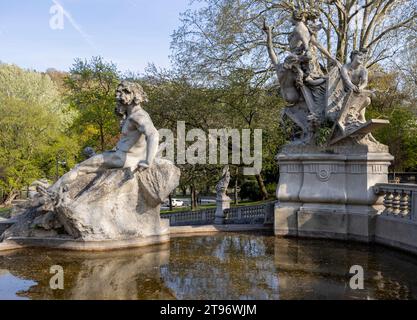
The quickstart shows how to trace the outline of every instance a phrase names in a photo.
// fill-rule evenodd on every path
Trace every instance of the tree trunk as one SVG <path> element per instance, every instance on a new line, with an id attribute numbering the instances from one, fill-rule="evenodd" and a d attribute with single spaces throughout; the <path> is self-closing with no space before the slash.
<path id="1" fill-rule="evenodd" d="M 197 197 L 198 199 L 198 194 L 195 187 L 194 186 L 193 191 L 194 197 L 193 195 L 194 203 L 194 208 L 197 209 L 198 207 L 198 201 Z"/>
<path id="2" fill-rule="evenodd" d="M 234 188 L 234 204 L 237 205 L 238 205 L 238 190 L 237 192 L 238 186 L 238 181 L 239 171 L 239 167 L 236 167 L 235 185 Z"/>
<path id="3" fill-rule="evenodd" d="M 100 125 L 100 138 L 101 148 L 101 152 L 102 152 L 106 151 L 103 149 L 105 149 L 104 142 L 104 132 L 103 127 L 104 126 Z"/>
<path id="4" fill-rule="evenodd" d="M 7 196 L 5 202 L 4 200 L 4 205 L 7 206 L 11 206 L 12 204 L 12 203 L 18 195 L 18 192 L 14 191 L 10 192 Z"/>
<path id="5" fill-rule="evenodd" d="M 173 210 L 172 201 L 172 196 L 170 193 L 169 198 L 169 210 L 172 211 Z"/>
<path id="6" fill-rule="evenodd" d="M 262 200 L 264 200 L 268 199 L 269 195 L 266 188 L 262 178 L 261 174 L 255 176 L 258 183 L 258 185 L 262 195 Z"/>
<path id="7" fill-rule="evenodd" d="M 191 186 L 191 210 L 195 210 L 196 209 L 195 196 L 195 187 L 193 186 Z"/>

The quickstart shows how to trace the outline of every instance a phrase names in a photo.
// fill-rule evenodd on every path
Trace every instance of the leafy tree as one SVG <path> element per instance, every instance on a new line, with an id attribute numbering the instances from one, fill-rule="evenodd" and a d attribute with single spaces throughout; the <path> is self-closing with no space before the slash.
<path id="1" fill-rule="evenodd" d="M 367 118 L 384 118 L 390 121 L 389 125 L 375 132 L 375 136 L 380 142 L 389 146 L 390 152 L 395 158 L 392 166 L 392 170 L 397 171 L 408 171 L 417 169 L 417 109 L 411 102 L 413 98 L 409 91 L 401 89 L 401 73 L 395 72 L 385 73 L 376 67 L 371 74 L 373 78 L 369 86 L 377 92 L 376 96 L 373 98 L 371 106 L 367 110 Z"/>
<path id="2" fill-rule="evenodd" d="M 262 28 L 264 19 L 274 27 L 274 45 L 277 52 L 283 55 L 288 49 L 288 33 L 292 27 L 289 18 L 294 8 L 302 9 L 305 14 L 310 16 L 315 12 L 322 27 L 317 37 L 325 48 L 343 63 L 348 60 L 349 52 L 354 49 L 365 48 L 369 49 L 371 58 L 369 66 L 392 57 L 408 44 L 410 34 L 414 30 L 417 14 L 417 0 L 411 0 L 320 0 L 316 1 L 302 0 L 243 0 L 239 1 L 223 0 L 200 0 L 199 9 L 189 9 L 181 15 L 181 26 L 174 32 L 172 41 L 173 55 L 177 68 L 201 81 L 212 82 L 222 78 L 237 68 L 252 69 L 259 76 L 267 72 L 271 78 L 270 65 L 266 51 L 266 43 Z M 327 60 L 323 59 L 323 64 L 327 65 Z"/>
<path id="3" fill-rule="evenodd" d="M 62 96 L 66 94 L 67 93 L 67 89 L 65 85 L 65 80 L 68 76 L 68 72 L 60 71 L 57 70 L 53 68 L 50 68 L 46 70 L 45 74 L 48 75 L 57 87 L 58 90 Z"/>
<path id="4" fill-rule="evenodd" d="M 65 105 L 62 100 L 61 96 L 57 87 L 49 76 L 38 72 L 25 70 L 15 65 L 0 64 L 0 96 L 4 98 L 14 98 L 46 107 L 50 111 L 60 115 L 62 121 L 69 123 L 72 119 L 72 115 L 66 112 Z"/>
<path id="5" fill-rule="evenodd" d="M 208 134 L 209 130 L 226 128 L 235 129 L 263 129 L 263 173 L 276 182 L 277 169 L 274 159 L 279 147 L 285 142 L 285 137 L 279 126 L 279 114 L 282 101 L 274 89 L 266 89 L 262 87 L 258 83 L 253 81 L 253 73 L 249 70 L 237 70 L 215 86 L 211 87 L 196 85 L 190 78 L 152 69 L 148 74 L 146 78 L 142 80 L 150 99 L 147 109 L 158 128 L 168 128 L 176 133 L 178 121 L 185 121 L 187 130 L 195 128 L 201 129 Z M 187 183 L 191 188 L 198 187 L 200 191 L 206 189 L 207 185 L 214 186 L 222 169 L 222 166 L 199 165 L 192 168 L 188 166 L 183 168 L 184 173 L 182 183 Z M 262 198 L 268 198 L 268 193 L 265 186 L 263 177 L 260 173 L 256 178 L 262 193 Z M 229 143 L 229 151 L 232 152 L 232 145 Z M 231 173 L 236 176 L 236 168 Z M 191 177 L 186 173 L 193 172 Z"/>
<path id="6" fill-rule="evenodd" d="M 14 66 L 0 65 L 1 90 L 0 95 L 0 146 L 0 166 L 2 173 L 0 179 L 0 187 L 6 195 L 5 204 L 8 206 L 22 188 L 39 178 L 55 178 L 56 156 L 59 152 L 61 157 L 65 157 L 69 166 L 73 165 L 75 156 L 78 151 L 77 141 L 66 133 L 67 125 L 69 120 L 57 89 L 49 77 L 32 71 L 27 71 Z"/>
<path id="7" fill-rule="evenodd" d="M 409 171 L 415 171 L 417 168 L 417 117 L 407 108 L 403 106 L 395 106 L 389 114 L 384 114 L 384 118 L 387 118 L 390 122 L 390 124 L 384 128 L 380 129 L 375 133 L 375 137 L 381 142 L 389 146 L 390 152 L 395 158 L 392 165 L 391 170 L 398 172 Z"/>
<path id="8" fill-rule="evenodd" d="M 114 141 L 114 137 L 118 135 L 119 127 L 117 118 L 114 114 L 115 102 L 115 91 L 119 82 L 119 72 L 115 64 L 111 62 L 106 62 L 100 57 L 93 57 L 89 61 L 85 60 L 76 59 L 74 64 L 65 80 L 65 85 L 68 91 L 67 96 L 71 108 L 77 112 L 77 116 L 73 123 L 73 128 L 83 139 L 82 144 L 98 148 L 101 152 L 109 148 L 113 147 Z"/>

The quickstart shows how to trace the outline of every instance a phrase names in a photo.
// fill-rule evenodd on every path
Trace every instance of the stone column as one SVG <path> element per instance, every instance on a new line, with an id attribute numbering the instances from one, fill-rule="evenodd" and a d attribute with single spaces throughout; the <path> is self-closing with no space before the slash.
<path id="1" fill-rule="evenodd" d="M 225 219 L 225 215 L 224 211 L 230 208 L 230 204 L 231 200 L 227 195 L 227 190 L 230 180 L 230 174 L 229 167 L 227 164 L 223 169 L 222 177 L 216 186 L 216 207 L 215 220 L 215 224 L 223 224 Z"/>
<path id="2" fill-rule="evenodd" d="M 225 216 L 225 210 L 230 208 L 231 198 L 226 195 L 221 196 L 223 197 L 217 197 L 216 202 L 215 222 L 215 224 L 224 224 Z"/>

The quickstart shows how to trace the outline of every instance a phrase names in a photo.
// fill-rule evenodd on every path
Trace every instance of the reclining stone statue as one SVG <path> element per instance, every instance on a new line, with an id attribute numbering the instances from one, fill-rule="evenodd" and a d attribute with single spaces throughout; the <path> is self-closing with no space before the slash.
<path id="1" fill-rule="evenodd" d="M 159 141 L 159 135 L 148 113 L 140 105 L 148 100 L 141 86 L 137 83 L 122 81 L 118 87 L 116 93 L 117 106 L 115 111 L 121 118 L 121 138 L 114 149 L 100 154 L 91 154 L 90 158 L 79 164 L 63 176 L 51 188 L 41 190 L 42 196 L 34 201 L 34 205 L 18 218 L 18 222 L 3 234 L 3 239 L 14 237 L 57 237 L 84 240 L 122 240 L 160 235 L 167 231 L 160 218 L 160 205 L 179 184 L 180 170 L 172 163 L 166 160 L 156 158 Z"/>
<path id="2" fill-rule="evenodd" d="M 132 171 L 146 169 L 151 166 L 158 150 L 159 139 L 159 135 L 150 118 L 147 112 L 142 108 L 140 104 L 147 101 L 147 97 L 140 85 L 136 83 L 122 82 L 118 87 L 116 93 L 116 97 L 118 104 L 115 112 L 122 117 L 122 124 L 121 137 L 115 149 L 96 155 L 77 165 L 74 169 L 67 173 L 55 184 L 55 188 L 60 186 L 63 187 L 75 180 L 81 175 L 114 168 L 128 168 Z"/>

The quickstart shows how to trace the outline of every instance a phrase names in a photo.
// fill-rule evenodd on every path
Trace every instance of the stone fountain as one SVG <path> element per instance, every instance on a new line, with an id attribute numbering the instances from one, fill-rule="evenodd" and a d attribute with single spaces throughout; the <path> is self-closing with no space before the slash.
<path id="1" fill-rule="evenodd" d="M 91 153 L 89 158 L 64 175 L 50 189 L 38 185 L 38 194 L 31 201 L 24 212 L 15 218 L 16 222 L 1 235 L 0 249 L 21 246 L 41 246 L 79 250 L 103 250 L 141 246 L 169 241 L 169 221 L 160 219 L 160 206 L 178 185 L 181 171 L 170 161 L 156 158 L 159 142 L 159 135 L 148 114 L 140 105 L 148 100 L 141 86 L 137 83 L 123 82 L 118 86 L 116 94 L 117 104 L 116 112 L 121 118 L 121 137 L 116 147 L 112 150 L 99 154 Z"/>
<path id="2" fill-rule="evenodd" d="M 289 55 L 280 63 L 273 49 L 273 29 L 264 23 L 264 30 L 267 36 L 268 52 L 278 77 L 282 96 L 287 103 L 282 116 L 290 120 L 298 130 L 291 142 L 284 146 L 276 158 L 281 172 L 277 193 L 278 200 L 275 210 L 275 234 L 314 237 L 325 237 L 368 241 L 372 239 L 375 216 L 380 210 L 381 199 L 373 192 L 374 184 L 387 182 L 388 167 L 393 158 L 389 153 L 388 148 L 377 141 L 370 132 L 390 122 L 378 119 L 366 120 L 365 115 L 366 107 L 371 103 L 372 91 L 366 89 L 368 82 L 368 72 L 365 65 L 367 49 L 356 50 L 351 53 L 350 62 L 343 65 L 333 57 L 316 39 L 316 34 L 320 27 L 316 22 L 317 16 L 312 12 L 294 12 L 292 18 L 293 29 L 289 37 Z M 333 66 L 325 73 L 318 62 L 318 50 Z"/>

